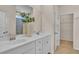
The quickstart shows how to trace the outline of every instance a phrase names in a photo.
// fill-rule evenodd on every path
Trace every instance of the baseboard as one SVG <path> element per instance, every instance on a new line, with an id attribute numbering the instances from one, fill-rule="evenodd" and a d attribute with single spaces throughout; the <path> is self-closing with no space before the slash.
<path id="1" fill-rule="evenodd" d="M 74 40 L 70 40 L 62 39 L 60 40 L 68 41 L 72 41 Z"/>
<path id="2" fill-rule="evenodd" d="M 54 54 L 54 50 L 50 52 L 52 53 L 50 54 Z"/>
<path id="3" fill-rule="evenodd" d="M 75 50 L 79 50 L 79 48 L 75 47 L 72 48 Z"/>

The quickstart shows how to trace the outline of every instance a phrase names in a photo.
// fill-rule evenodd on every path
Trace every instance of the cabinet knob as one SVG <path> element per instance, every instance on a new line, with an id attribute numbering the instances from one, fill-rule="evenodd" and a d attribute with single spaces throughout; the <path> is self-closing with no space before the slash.
<path id="1" fill-rule="evenodd" d="M 48 40 L 46 43 L 48 44 Z"/>
<path id="2" fill-rule="evenodd" d="M 8 31 L 4 31 L 3 34 L 9 33 L 8 32 Z"/>

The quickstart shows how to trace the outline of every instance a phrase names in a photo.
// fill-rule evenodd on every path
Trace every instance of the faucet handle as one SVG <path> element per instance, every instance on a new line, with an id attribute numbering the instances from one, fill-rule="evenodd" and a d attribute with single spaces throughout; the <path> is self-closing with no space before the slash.
<path id="1" fill-rule="evenodd" d="M 9 33 L 8 32 L 8 31 L 4 31 L 3 34 Z"/>

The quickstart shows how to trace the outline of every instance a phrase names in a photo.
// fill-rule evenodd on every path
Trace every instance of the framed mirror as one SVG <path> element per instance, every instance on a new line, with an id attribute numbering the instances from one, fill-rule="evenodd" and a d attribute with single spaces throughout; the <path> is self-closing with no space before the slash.
<path id="1" fill-rule="evenodd" d="M 27 5 L 16 5 L 16 35 L 21 34 L 23 34 L 23 22 L 22 21 L 23 17 L 21 15 L 22 11 L 23 12 L 27 14 L 29 13 L 31 15 L 33 11 L 33 8 L 31 6 Z"/>

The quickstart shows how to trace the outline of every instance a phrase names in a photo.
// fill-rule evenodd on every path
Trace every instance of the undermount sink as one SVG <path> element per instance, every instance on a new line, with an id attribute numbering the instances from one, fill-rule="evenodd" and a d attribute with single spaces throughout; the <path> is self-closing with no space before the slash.
<path id="1" fill-rule="evenodd" d="M 39 38 L 40 34 L 33 34 L 32 37 L 26 37 L 26 35 L 17 35 L 15 39 L 13 40 L 7 39 L 9 40 L 4 40 L 0 41 L 0 45 L 14 45 L 22 43 L 28 41 L 33 38 L 37 38 L 37 35 Z"/>
<path id="2" fill-rule="evenodd" d="M 30 40 L 28 36 L 27 38 L 23 35 L 19 35 L 17 36 L 16 37 L 16 38 L 12 40 L 8 39 L 9 40 L 4 40 L 4 39 L 0 41 L 0 45 L 13 45 L 22 43 L 26 41 Z"/>

